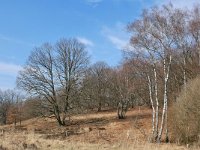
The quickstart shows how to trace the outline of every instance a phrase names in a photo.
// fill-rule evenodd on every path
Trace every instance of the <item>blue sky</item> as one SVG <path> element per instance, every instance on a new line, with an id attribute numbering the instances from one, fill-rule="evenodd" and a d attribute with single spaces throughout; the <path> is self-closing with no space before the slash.
<path id="1" fill-rule="evenodd" d="M 98 61 L 104 61 L 112 66 L 116 66 L 122 58 L 121 51 L 128 44 L 129 36 L 130 36 L 126 29 L 127 24 L 140 17 L 141 12 L 144 8 L 148 8 L 156 4 L 159 5 L 170 2 L 167 0 L 28 0 L 0 0 L 0 89 L 15 88 L 15 80 L 18 72 L 26 62 L 31 50 L 35 47 L 40 45 L 45 42 L 49 42 L 54 43 L 61 38 L 65 37 L 66 38 L 74 37 L 85 44 L 91 57 L 91 63 Z M 176 7 L 183 7 L 192 5 L 199 0 L 192 0 L 188 2 L 188 0 L 174 0 L 173 2 Z"/>

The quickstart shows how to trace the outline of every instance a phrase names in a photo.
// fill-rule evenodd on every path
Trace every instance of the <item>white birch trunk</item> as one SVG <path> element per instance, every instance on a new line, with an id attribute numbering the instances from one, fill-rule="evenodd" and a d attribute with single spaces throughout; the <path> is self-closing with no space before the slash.
<path id="1" fill-rule="evenodd" d="M 166 128 L 165 135 L 165 142 L 168 143 L 169 142 L 168 127 L 168 99 L 167 94 L 168 90 L 167 92 L 167 86 L 169 78 L 170 69 L 171 65 L 172 58 L 171 56 L 170 56 L 169 60 L 170 58 L 167 69 L 166 85 L 166 109 L 165 124 Z"/>
<path id="2" fill-rule="evenodd" d="M 186 76 L 186 59 L 184 55 L 184 62 L 183 66 L 184 64 L 183 69 L 183 73 L 184 85 L 184 89 L 186 92 L 186 79 L 187 81 Z"/>
<path id="3" fill-rule="evenodd" d="M 158 132 L 159 118 L 159 108 L 158 93 L 158 87 L 157 78 L 157 74 L 155 66 L 155 63 L 154 65 L 154 70 L 153 68 L 154 72 L 154 76 L 155 88 L 155 97 L 156 105 L 156 109 L 155 116 L 156 114 L 155 118 L 156 116 L 155 132 L 154 131 L 155 134 L 154 136 L 156 140 L 158 136 Z"/>
<path id="4" fill-rule="evenodd" d="M 170 55 L 170 59 L 167 67 L 166 64 L 166 59 L 163 60 L 164 77 L 164 96 L 163 100 L 164 98 L 163 110 L 162 114 L 161 123 L 160 129 L 158 137 L 157 142 L 160 142 L 161 140 L 163 130 L 164 126 L 165 125 L 166 125 L 166 139 L 168 139 L 168 130 L 167 121 L 168 123 L 167 119 L 168 120 L 167 116 L 168 104 L 167 89 L 167 85 L 169 77 L 170 66 L 171 62 L 171 57 Z M 165 120 L 165 123 L 164 122 Z"/>
<path id="5" fill-rule="evenodd" d="M 164 121 L 165 117 L 166 107 L 167 98 L 166 95 L 167 97 L 166 92 L 167 94 L 166 87 L 166 61 L 164 58 L 164 101 L 162 114 L 161 123 L 160 130 L 158 136 L 157 142 L 160 143 L 161 139 L 164 126 Z"/>
<path id="6" fill-rule="evenodd" d="M 148 74 L 148 80 L 149 92 L 149 96 L 152 108 L 152 136 L 151 141 L 155 140 L 155 136 L 154 138 L 155 134 L 155 109 L 152 95 L 152 83 Z"/>

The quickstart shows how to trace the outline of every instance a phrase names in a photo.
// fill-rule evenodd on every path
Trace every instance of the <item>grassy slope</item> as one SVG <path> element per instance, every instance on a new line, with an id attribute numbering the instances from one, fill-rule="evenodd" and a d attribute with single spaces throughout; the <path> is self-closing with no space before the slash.
<path id="1" fill-rule="evenodd" d="M 133 150 L 159 149 L 163 150 L 172 149 L 182 150 L 186 148 L 172 144 L 166 144 L 156 145 L 147 143 L 148 137 L 151 130 L 151 110 L 147 108 L 141 107 L 143 108 L 136 108 L 129 111 L 125 120 L 118 120 L 116 117 L 116 112 L 103 112 L 94 114 L 90 114 L 80 115 L 72 117 L 72 125 L 64 127 L 59 127 L 56 122 L 54 118 L 36 118 L 28 120 L 23 122 L 21 127 L 14 128 L 13 125 L 9 125 L 0 127 L 0 130 L 5 130 L 5 132 L 0 134 L 0 145 L 4 148 L 16 150 L 27 149 L 83 149 L 87 150 L 104 149 L 112 150 L 117 149 L 124 149 L 128 150 L 135 149 Z"/>

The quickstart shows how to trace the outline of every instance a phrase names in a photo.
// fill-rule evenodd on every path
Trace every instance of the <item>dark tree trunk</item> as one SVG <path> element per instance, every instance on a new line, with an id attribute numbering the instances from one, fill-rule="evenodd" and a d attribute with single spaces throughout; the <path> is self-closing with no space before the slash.
<path id="1" fill-rule="evenodd" d="M 98 110 L 96 111 L 100 112 L 102 109 L 102 103 L 100 101 L 98 105 Z"/>
<path id="2" fill-rule="evenodd" d="M 56 106 L 58 105 L 54 106 L 54 113 L 57 121 L 60 126 L 64 126 L 65 125 L 65 121 L 61 119 L 60 112 L 58 106 Z"/>
<path id="3" fill-rule="evenodd" d="M 7 123 L 7 114 L 5 113 L 3 113 L 2 118 L 2 122 L 5 126 Z"/>
<path id="4" fill-rule="evenodd" d="M 118 118 L 121 119 L 125 119 L 125 115 L 127 111 L 128 107 L 128 101 L 123 101 L 119 102 L 117 110 Z"/>

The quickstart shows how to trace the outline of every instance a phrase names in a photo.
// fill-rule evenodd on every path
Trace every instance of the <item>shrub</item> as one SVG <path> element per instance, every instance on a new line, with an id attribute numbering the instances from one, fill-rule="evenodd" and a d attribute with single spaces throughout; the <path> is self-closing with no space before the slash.
<path id="1" fill-rule="evenodd" d="M 200 77 L 197 77 L 197 78 L 191 81 L 187 84 L 186 88 L 183 88 L 183 89 L 178 98 L 171 111 L 170 117 L 172 122 L 172 135 L 176 142 L 187 144 L 189 143 L 198 142 L 200 134 Z"/>

